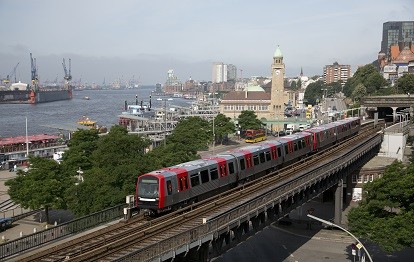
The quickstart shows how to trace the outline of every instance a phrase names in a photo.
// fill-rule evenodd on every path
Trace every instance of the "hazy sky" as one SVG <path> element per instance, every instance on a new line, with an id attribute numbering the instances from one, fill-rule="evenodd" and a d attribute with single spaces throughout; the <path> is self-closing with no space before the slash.
<path id="1" fill-rule="evenodd" d="M 348 0 L 344 1 L 316 0 L 279 1 L 275 0 L 240 1 L 234 0 L 78 0 L 0 0 L 0 76 L 5 77 L 19 61 L 16 77 L 26 83 L 30 80 L 30 52 L 36 57 L 40 81 L 63 79 L 62 58 L 71 58 L 73 79 L 101 84 L 105 79 L 107 83 L 119 78 L 125 80 L 135 78 L 145 84 L 165 83 L 167 70 L 171 69 L 183 81 L 190 79 L 211 81 L 212 63 L 218 61 L 234 65 L 243 71 L 243 77 L 254 76 L 270 76 L 273 53 L 279 44 L 283 54 L 287 76 L 298 76 L 302 67 L 305 75 L 321 75 L 324 65 L 331 64 L 336 61 L 341 64 L 349 64 L 354 73 L 358 65 L 364 65 L 375 60 L 380 49 L 383 23 L 389 21 L 414 21 L 414 0 Z"/>

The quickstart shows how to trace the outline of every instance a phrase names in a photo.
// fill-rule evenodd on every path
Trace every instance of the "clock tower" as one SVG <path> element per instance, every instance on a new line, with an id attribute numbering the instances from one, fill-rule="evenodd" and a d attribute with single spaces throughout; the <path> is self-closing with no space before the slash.
<path id="1" fill-rule="evenodd" d="M 280 120 L 284 118 L 284 108 L 285 110 L 284 101 L 284 83 L 285 67 L 283 63 L 283 56 L 279 46 L 278 46 L 273 56 L 273 62 L 271 67 L 272 73 L 271 99 L 270 108 L 269 107 L 270 115 L 272 120 L 278 119 Z"/>

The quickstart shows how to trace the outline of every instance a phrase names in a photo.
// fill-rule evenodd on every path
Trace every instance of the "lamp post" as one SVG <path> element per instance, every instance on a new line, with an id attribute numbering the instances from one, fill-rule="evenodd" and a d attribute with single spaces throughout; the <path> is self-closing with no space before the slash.
<path id="1" fill-rule="evenodd" d="M 169 101 L 173 100 L 172 98 L 164 99 L 160 98 L 156 99 L 159 101 L 163 101 L 164 103 L 164 126 L 165 124 L 163 135 L 164 142 L 163 142 L 165 147 L 166 145 L 166 140 L 167 124 L 167 112 L 166 105 L 167 101 Z"/>
<path id="2" fill-rule="evenodd" d="M 344 231 L 350 235 L 352 237 L 361 245 L 368 257 L 371 262 L 373 262 L 373 261 L 370 255 L 364 245 L 359 241 L 357 237 L 356 237 L 351 233 L 345 229 L 331 222 L 314 216 L 309 214 L 307 214 L 308 217 L 314 219 L 330 226 L 336 227 Z"/>
<path id="3" fill-rule="evenodd" d="M 28 159 L 29 155 L 29 148 L 28 133 L 28 129 L 27 118 L 26 116 L 25 121 L 26 119 L 25 124 L 26 140 L 26 156 Z"/>

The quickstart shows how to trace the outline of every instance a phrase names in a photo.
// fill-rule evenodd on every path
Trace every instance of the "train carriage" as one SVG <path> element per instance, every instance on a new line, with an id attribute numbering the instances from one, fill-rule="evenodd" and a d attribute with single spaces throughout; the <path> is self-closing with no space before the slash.
<path id="1" fill-rule="evenodd" d="M 317 127 L 307 129 L 302 132 L 235 149 L 206 158 L 192 161 L 150 172 L 139 177 L 136 185 L 137 205 L 141 210 L 148 210 L 152 213 L 160 213 L 193 203 L 215 195 L 246 181 L 262 176 L 291 163 L 321 149 L 326 148 L 347 137 L 354 135 L 359 131 L 361 123 L 359 118 L 348 118 Z"/>

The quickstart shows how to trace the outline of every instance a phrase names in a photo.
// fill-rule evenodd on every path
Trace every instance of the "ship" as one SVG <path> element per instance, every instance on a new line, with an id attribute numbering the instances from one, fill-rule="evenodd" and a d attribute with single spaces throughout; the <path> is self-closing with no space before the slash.
<path id="1" fill-rule="evenodd" d="M 36 58 L 32 58 L 32 53 L 30 53 L 31 65 L 31 85 L 22 83 L 21 82 L 12 84 L 4 90 L 0 90 L 0 104 L 13 104 L 17 103 L 26 104 L 34 104 L 51 102 L 65 100 L 70 100 L 73 96 L 72 92 L 72 88 L 70 84 L 70 80 L 72 79 L 71 72 L 71 61 L 69 58 L 69 72 L 66 67 L 65 60 L 64 58 L 62 63 L 65 74 L 65 82 L 64 86 L 60 87 L 51 86 L 41 87 L 39 84 L 36 63 Z"/>

